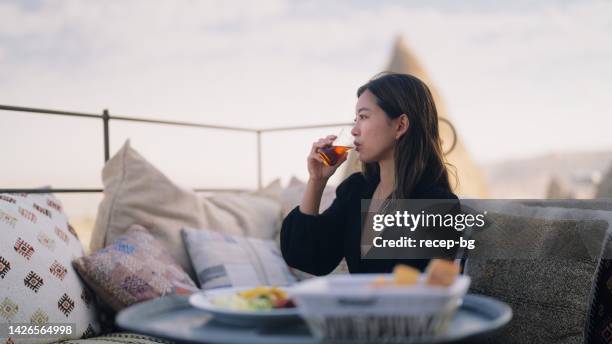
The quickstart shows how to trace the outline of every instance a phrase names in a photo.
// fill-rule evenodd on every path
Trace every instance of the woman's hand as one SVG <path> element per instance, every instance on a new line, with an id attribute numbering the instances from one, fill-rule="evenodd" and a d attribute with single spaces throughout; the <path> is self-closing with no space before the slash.
<path id="1" fill-rule="evenodd" d="M 313 143 L 310 153 L 307 159 L 307 165 L 311 180 L 320 181 L 326 181 L 333 175 L 336 170 L 347 158 L 349 152 L 345 152 L 338 160 L 335 165 L 329 166 L 325 165 L 323 158 L 318 154 L 318 149 L 331 146 L 336 137 L 335 135 L 330 135 L 317 141 Z"/>

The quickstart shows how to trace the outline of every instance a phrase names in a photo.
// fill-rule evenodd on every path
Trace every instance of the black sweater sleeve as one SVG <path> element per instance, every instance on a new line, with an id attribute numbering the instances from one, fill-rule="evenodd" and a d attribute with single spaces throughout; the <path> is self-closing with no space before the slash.
<path id="1" fill-rule="evenodd" d="M 302 213 L 298 206 L 287 215 L 282 224 L 280 240 L 282 255 L 288 265 L 308 273 L 320 276 L 331 273 L 337 266 L 343 257 L 344 247 L 344 233 L 346 225 L 349 198 L 356 176 L 352 175 L 340 184 L 336 190 L 336 197 L 331 206 L 319 215 L 310 215 Z"/>

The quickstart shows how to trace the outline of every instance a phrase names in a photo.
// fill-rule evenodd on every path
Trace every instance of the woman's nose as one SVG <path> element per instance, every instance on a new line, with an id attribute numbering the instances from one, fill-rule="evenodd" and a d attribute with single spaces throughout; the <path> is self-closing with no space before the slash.
<path id="1" fill-rule="evenodd" d="M 358 130 L 357 125 L 354 125 L 351 130 L 351 134 L 356 137 L 357 136 L 359 135 L 359 131 Z"/>

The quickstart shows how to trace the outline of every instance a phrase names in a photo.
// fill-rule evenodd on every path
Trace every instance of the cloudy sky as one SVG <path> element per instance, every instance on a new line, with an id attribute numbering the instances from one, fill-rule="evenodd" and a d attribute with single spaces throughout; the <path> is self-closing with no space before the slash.
<path id="1" fill-rule="evenodd" d="M 488 1 L 438 1 L 299 1 L 277 0 L 239 1 L 32 1 L 0 1 L 0 104 L 100 113 L 106 107 L 113 114 L 260 128 L 292 125 L 351 122 L 354 110 L 356 88 L 387 65 L 395 36 L 402 35 L 430 73 L 469 151 L 478 162 L 484 163 L 554 152 L 612 149 L 610 92 L 612 88 L 612 1 L 513 1 L 494 6 Z M 79 187 L 99 187 L 102 164 L 101 124 L 94 120 L 39 117 L 0 111 L 2 167 L 0 178 L 8 187 L 44 185 Z M 193 187 L 255 187 L 255 137 L 238 133 L 220 135 L 212 131 L 112 123 L 111 152 L 115 152 L 129 136 L 133 146 L 175 180 Z M 309 142 L 331 130 L 316 130 L 299 133 L 271 134 L 264 138 L 264 182 L 294 174 L 305 178 L 305 158 Z"/>

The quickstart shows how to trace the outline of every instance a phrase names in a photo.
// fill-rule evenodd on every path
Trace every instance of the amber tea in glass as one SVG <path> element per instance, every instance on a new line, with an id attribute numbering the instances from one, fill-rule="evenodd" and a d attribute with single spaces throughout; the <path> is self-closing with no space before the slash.
<path id="1" fill-rule="evenodd" d="M 349 150 L 354 148 L 352 143 L 353 139 L 351 133 L 343 129 L 339 133 L 331 146 L 318 149 L 319 156 L 323 159 L 323 163 L 327 166 L 332 166 L 336 164 L 340 158 L 344 154 Z"/>
<path id="2" fill-rule="evenodd" d="M 320 148 L 317 153 L 322 157 L 323 161 L 326 166 L 332 166 L 336 164 L 338 160 L 344 153 L 353 148 L 349 146 L 337 146 L 333 145 L 325 148 Z"/>

